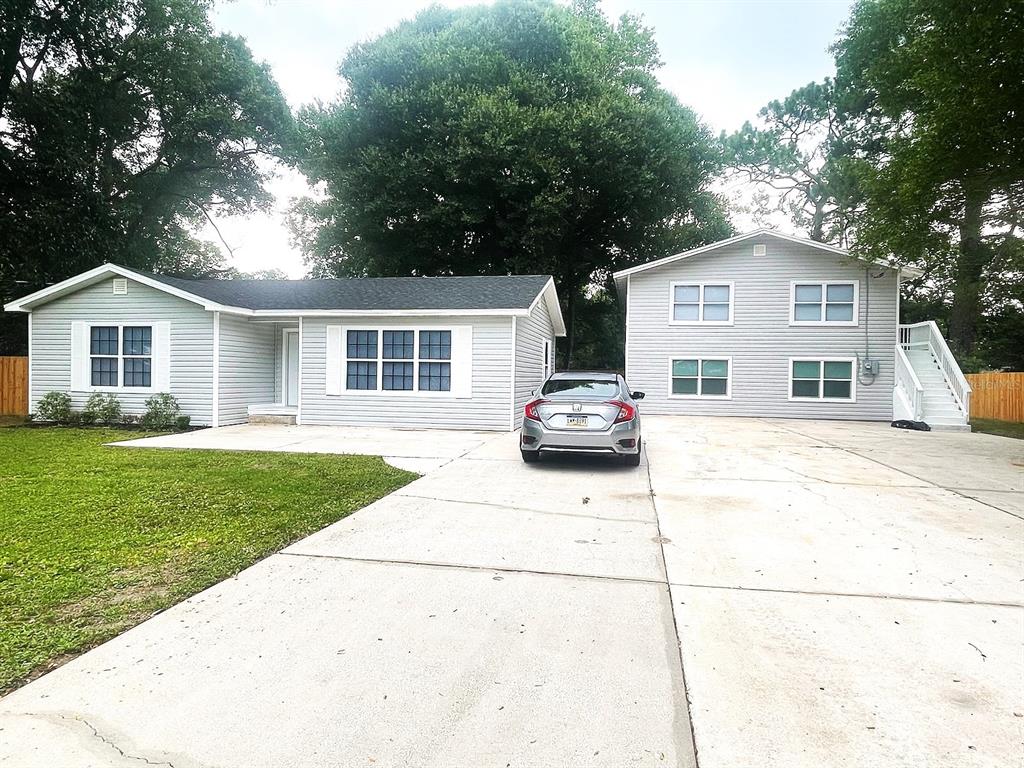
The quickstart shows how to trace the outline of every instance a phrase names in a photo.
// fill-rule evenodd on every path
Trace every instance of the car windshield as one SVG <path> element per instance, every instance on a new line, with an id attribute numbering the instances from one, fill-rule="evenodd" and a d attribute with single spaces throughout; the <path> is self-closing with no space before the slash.
<path id="1" fill-rule="evenodd" d="M 553 379 L 546 382 L 542 390 L 542 395 L 557 395 L 571 397 L 600 397 L 605 398 L 617 396 L 619 390 L 617 382 L 608 380 L 572 379 Z"/>

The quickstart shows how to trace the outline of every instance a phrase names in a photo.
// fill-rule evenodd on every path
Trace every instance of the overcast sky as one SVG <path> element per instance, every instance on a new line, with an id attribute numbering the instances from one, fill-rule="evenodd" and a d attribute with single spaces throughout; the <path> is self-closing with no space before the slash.
<path id="1" fill-rule="evenodd" d="M 736 130 L 770 100 L 786 96 L 792 89 L 833 74 L 834 64 L 828 50 L 852 5 L 846 0 L 603 0 L 601 7 L 613 19 L 624 13 L 639 14 L 654 31 L 665 65 L 659 74 L 662 84 L 693 109 L 714 132 Z M 217 5 L 213 18 L 217 29 L 245 37 L 256 58 L 268 62 L 293 109 L 314 100 L 333 100 L 344 89 L 336 67 L 350 45 L 379 35 L 433 3 L 424 0 L 235 0 Z M 234 252 L 233 264 L 244 271 L 278 268 L 297 278 L 305 273 L 300 253 L 290 245 L 282 214 L 290 199 L 307 191 L 304 176 L 284 172 L 270 186 L 278 201 L 276 214 L 218 220 L 219 229 Z M 448 0 L 443 5 L 471 5 L 478 1 Z M 203 233 L 215 240 L 213 231 Z"/>

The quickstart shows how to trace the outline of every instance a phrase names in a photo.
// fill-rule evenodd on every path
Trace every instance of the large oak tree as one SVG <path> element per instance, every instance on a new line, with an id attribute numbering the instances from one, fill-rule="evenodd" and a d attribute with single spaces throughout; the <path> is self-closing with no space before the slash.
<path id="1" fill-rule="evenodd" d="M 557 278 L 571 335 L 563 358 L 572 363 L 579 322 L 595 329 L 608 327 L 593 306 L 577 306 L 597 296 L 596 307 L 615 308 L 606 298 L 609 271 L 727 234 L 730 227 L 708 185 L 719 168 L 719 154 L 705 127 L 657 82 L 658 52 L 650 32 L 629 16 L 611 24 L 590 2 L 568 6 L 537 0 L 455 10 L 433 7 L 389 32 L 348 52 L 339 70 L 347 85 L 341 100 L 303 112 L 311 152 L 302 167 L 314 182 L 323 184 L 324 197 L 302 201 L 293 212 L 294 229 L 314 273 L 324 275 L 360 275 L 550 273 Z M 586 363 L 622 363 L 610 337 L 586 348 Z"/>
<path id="2" fill-rule="evenodd" d="M 269 171 L 261 158 L 289 156 L 297 136 L 291 113 L 267 67 L 255 62 L 242 39 L 212 31 L 206 0 L 7 0 L 0 7 L 0 299 L 10 299 L 106 261 L 165 271 L 201 272 L 218 266 L 222 255 L 216 245 L 196 239 L 192 232 L 219 213 L 246 213 L 271 202 L 263 186 Z M 0 316 L 0 345 L 14 352 L 23 346 L 24 330 L 8 316 Z"/>

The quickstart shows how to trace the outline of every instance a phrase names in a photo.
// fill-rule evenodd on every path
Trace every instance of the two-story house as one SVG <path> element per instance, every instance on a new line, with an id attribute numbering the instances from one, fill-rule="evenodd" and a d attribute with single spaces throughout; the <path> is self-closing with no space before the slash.
<path id="1" fill-rule="evenodd" d="M 760 230 L 617 272 L 613 278 L 626 305 L 625 374 L 632 388 L 646 392 L 645 413 L 867 420 L 913 419 L 944 427 L 967 428 L 970 388 L 934 323 L 899 325 L 900 276 L 916 272 L 858 260 L 842 249 L 768 230 Z"/>

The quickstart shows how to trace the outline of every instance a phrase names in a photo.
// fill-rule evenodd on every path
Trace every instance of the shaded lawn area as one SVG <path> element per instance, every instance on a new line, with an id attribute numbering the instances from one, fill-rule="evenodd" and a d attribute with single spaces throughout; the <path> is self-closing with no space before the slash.
<path id="1" fill-rule="evenodd" d="M 1013 422 L 989 419 L 973 418 L 970 421 L 972 431 L 1019 439 L 1024 439 L 1024 423 L 1018 422 Z"/>
<path id="2" fill-rule="evenodd" d="M 104 442 L 138 437 L 137 433 L 100 429 L 38 428 L 0 428 L 0 692 L 8 691 L 25 680 L 129 628 L 153 614 L 233 574 L 291 542 L 341 518 L 414 479 L 415 475 L 389 466 L 378 457 L 123 448 L 103 447 Z"/>

